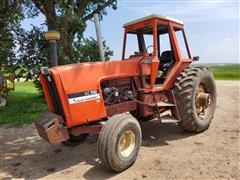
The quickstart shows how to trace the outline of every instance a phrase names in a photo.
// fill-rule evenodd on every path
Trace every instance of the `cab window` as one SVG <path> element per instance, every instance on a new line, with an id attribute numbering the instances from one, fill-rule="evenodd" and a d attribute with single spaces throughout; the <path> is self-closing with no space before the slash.
<path id="1" fill-rule="evenodd" d="M 187 50 L 186 42 L 183 31 L 184 30 L 180 29 L 175 28 L 175 33 L 177 40 L 180 51 L 181 57 L 184 59 L 190 59 L 190 55 Z"/>
<path id="2" fill-rule="evenodd" d="M 131 31 L 126 34 L 125 51 L 124 59 L 128 59 L 130 56 L 137 55 L 142 55 L 147 53 L 147 54 L 151 55 L 153 52 L 153 33 L 151 25 L 146 27 L 144 27 L 144 28 Z"/>

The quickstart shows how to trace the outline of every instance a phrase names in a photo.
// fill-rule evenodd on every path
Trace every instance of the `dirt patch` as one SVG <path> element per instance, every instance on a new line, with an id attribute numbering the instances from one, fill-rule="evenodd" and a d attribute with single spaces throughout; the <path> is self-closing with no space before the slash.
<path id="1" fill-rule="evenodd" d="M 39 178 L 48 179 L 104 179 L 108 178 L 119 179 L 213 179 L 239 179 L 239 165 L 240 160 L 239 141 L 240 136 L 239 125 L 239 100 L 240 81 L 217 81 L 217 87 L 218 97 L 217 108 L 213 122 L 208 130 L 199 134 L 192 134 L 184 132 L 174 123 L 166 123 L 160 124 L 157 120 L 146 122 L 142 124 L 143 138 L 142 146 L 137 160 L 135 164 L 127 170 L 121 173 L 112 173 L 106 170 L 101 164 L 97 156 L 96 148 L 98 136 L 94 135 L 89 136 L 85 142 L 76 147 L 67 147 L 63 145 L 51 145 L 47 143 L 39 137 L 33 125 L 25 125 L 19 128 L 13 127 L 1 126 L 0 146 L 1 162 L 0 177 L 6 177 L 33 179 Z"/>

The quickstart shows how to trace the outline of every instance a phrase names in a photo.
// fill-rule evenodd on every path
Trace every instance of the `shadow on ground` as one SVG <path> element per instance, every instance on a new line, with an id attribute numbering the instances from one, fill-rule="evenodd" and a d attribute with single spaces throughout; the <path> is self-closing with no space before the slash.
<path id="1" fill-rule="evenodd" d="M 84 179 L 108 178 L 116 175 L 116 173 L 108 172 L 101 164 L 97 156 L 97 143 L 98 135 L 90 135 L 87 140 L 76 147 L 69 147 L 62 145 L 51 145 L 39 138 L 32 124 L 21 128 L 7 128 L 1 127 L 0 130 L 3 131 L 3 137 L 1 137 L 1 146 L 0 148 L 2 156 L 1 169 L 1 173 L 6 177 L 33 179 L 42 178 L 56 172 L 67 175 L 76 170 L 82 171 Z M 141 123 L 143 137 L 142 146 L 149 147 L 163 146 L 168 145 L 168 141 L 178 140 L 193 135 L 182 131 L 176 123 L 160 123 L 156 120 L 152 121 Z M 14 133 L 15 135 L 14 139 L 10 139 L 7 135 L 9 133 Z"/>

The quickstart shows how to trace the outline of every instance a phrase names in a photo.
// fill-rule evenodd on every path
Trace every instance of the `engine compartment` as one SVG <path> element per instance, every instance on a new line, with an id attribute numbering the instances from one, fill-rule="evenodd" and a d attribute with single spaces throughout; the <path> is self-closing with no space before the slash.
<path id="1" fill-rule="evenodd" d="M 108 106 L 124 102 L 131 101 L 135 98 L 136 95 L 135 94 L 132 86 L 132 82 L 131 78 L 123 78 L 119 79 L 109 80 L 102 82 L 101 87 L 105 106 Z"/>

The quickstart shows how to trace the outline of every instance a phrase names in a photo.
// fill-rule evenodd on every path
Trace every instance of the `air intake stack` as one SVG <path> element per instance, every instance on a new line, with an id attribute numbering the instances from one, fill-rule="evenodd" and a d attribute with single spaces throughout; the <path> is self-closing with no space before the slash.
<path id="1" fill-rule="evenodd" d="M 59 32 L 55 31 L 47 31 L 49 32 L 45 32 L 44 35 L 45 39 L 49 41 L 50 43 L 51 59 L 51 65 L 52 67 L 57 66 L 58 66 L 57 50 L 57 40 L 61 39 L 60 38 L 60 36 Z"/>

